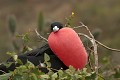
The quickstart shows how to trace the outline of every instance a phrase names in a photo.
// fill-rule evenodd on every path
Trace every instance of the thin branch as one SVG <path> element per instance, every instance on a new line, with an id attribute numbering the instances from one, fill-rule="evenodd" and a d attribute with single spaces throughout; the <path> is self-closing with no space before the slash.
<path id="1" fill-rule="evenodd" d="M 107 49 L 113 51 L 120 52 L 120 50 L 118 49 L 114 49 L 107 46 L 96 40 L 95 40 L 98 44 Z"/>
<path id="2" fill-rule="evenodd" d="M 107 46 L 96 40 L 95 40 L 98 44 L 107 49 L 113 51 L 120 52 L 120 50 L 118 49 L 111 48 Z M 73 29 L 82 28 L 83 27 L 87 28 L 88 31 L 90 31 L 82 22 L 79 23 L 83 24 L 81 26 L 73 27 Z M 84 34 L 81 35 L 86 36 L 87 38 L 89 37 L 85 35 L 87 34 L 82 35 Z M 88 39 L 92 40 L 91 38 Z M 89 32 L 89 33 L 90 33 L 91 32 Z"/>
<path id="3" fill-rule="evenodd" d="M 0 72 L 4 73 L 5 75 L 6 72 L 2 70 L 0 70 Z"/>
<path id="4" fill-rule="evenodd" d="M 107 46 L 96 40 L 94 41 L 103 47 L 109 50 L 113 51 L 120 52 L 120 50 L 111 48 Z M 91 41 L 93 39 L 91 38 L 87 35 L 82 33 L 78 33 L 78 35 L 81 35 L 87 38 Z M 101 77 L 98 73 L 98 77 L 99 75 L 102 79 L 104 77 Z M 95 79 L 97 80 L 97 78 Z"/>
<path id="5" fill-rule="evenodd" d="M 97 47 L 97 43 L 103 47 L 109 50 L 114 51 L 120 52 L 120 50 L 111 48 L 106 46 L 106 45 L 103 44 L 96 40 L 95 39 L 88 27 L 81 22 L 80 21 L 81 25 L 82 26 L 74 27 L 73 29 L 79 28 L 83 27 L 86 28 L 86 29 L 89 33 L 91 37 L 88 36 L 88 35 L 80 33 L 78 33 L 78 35 L 82 35 L 88 38 L 91 42 L 93 44 L 94 50 L 95 64 L 95 70 L 96 74 L 98 75 L 98 58 Z M 97 75 L 96 79 L 97 80 L 98 78 L 98 77 Z"/>
<path id="6" fill-rule="evenodd" d="M 90 57 L 91 55 L 91 53 L 89 53 L 88 58 L 88 64 L 90 67 L 91 71 L 94 71 L 91 61 Z"/>
<path id="7" fill-rule="evenodd" d="M 111 48 L 98 41 L 96 40 L 95 40 L 98 44 L 107 49 L 113 51 L 120 52 L 120 50 L 118 49 Z M 80 35 L 84 36 L 90 40 L 92 40 L 92 38 L 91 38 L 87 35 L 82 33 L 78 33 L 78 35 Z"/>
<path id="8" fill-rule="evenodd" d="M 73 27 L 73 29 L 82 28 L 83 26 L 82 24 L 81 26 Z"/>
<path id="9" fill-rule="evenodd" d="M 38 37 L 43 40 L 47 42 L 49 41 L 38 33 L 37 29 L 35 29 L 35 31 Z"/>
<path id="10" fill-rule="evenodd" d="M 106 79 L 102 76 L 98 74 L 98 76 L 102 78 L 104 80 Z"/>
<path id="11" fill-rule="evenodd" d="M 91 38 L 87 35 L 82 33 L 78 33 L 78 35 L 82 35 L 89 39 L 93 45 L 94 46 L 94 50 L 95 62 L 95 71 L 98 76 L 98 58 L 97 49 L 97 45 L 95 41 L 95 39 Z M 99 78 L 97 77 L 96 77 L 96 80 Z"/>
<path id="12" fill-rule="evenodd" d="M 89 39 L 93 45 L 94 49 L 95 62 L 95 70 L 96 74 L 98 75 L 98 59 L 97 46 L 96 42 L 93 35 L 92 34 L 88 27 L 81 22 L 80 21 L 81 26 L 76 27 L 77 28 L 83 27 L 87 30 L 91 37 L 90 39 L 89 37 Z M 98 78 L 98 77 L 97 75 L 96 79 L 97 80 Z M 75 30 L 75 26 L 74 28 Z"/>
<path id="13" fill-rule="evenodd" d="M 83 36 L 87 38 L 91 41 L 93 39 L 91 38 L 87 35 L 83 33 L 77 33 L 78 35 Z"/>
<path id="14" fill-rule="evenodd" d="M 88 27 L 81 22 L 80 21 L 81 26 L 85 27 L 86 29 L 89 33 L 93 40 L 94 38 L 94 37 Z"/>
<path id="15" fill-rule="evenodd" d="M 86 48 L 90 51 L 88 57 L 88 63 L 91 69 L 91 71 L 94 71 L 93 64 L 92 64 L 90 56 L 93 56 L 94 51 L 88 47 Z"/>

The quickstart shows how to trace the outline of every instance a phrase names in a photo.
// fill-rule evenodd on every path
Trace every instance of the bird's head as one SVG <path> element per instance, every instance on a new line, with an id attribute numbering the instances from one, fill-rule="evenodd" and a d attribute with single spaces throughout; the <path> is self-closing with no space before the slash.
<path id="1" fill-rule="evenodd" d="M 62 24 L 59 22 L 55 22 L 51 24 L 51 31 L 56 32 L 60 30 L 62 27 L 63 29 L 63 24 Z"/>

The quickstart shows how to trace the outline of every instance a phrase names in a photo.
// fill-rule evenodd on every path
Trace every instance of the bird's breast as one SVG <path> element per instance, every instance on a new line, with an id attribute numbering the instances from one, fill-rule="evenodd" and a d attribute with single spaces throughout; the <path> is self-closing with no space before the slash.
<path id="1" fill-rule="evenodd" d="M 48 43 L 51 49 L 58 57 L 66 66 L 70 66 L 71 65 L 77 69 L 81 69 L 86 65 L 87 61 L 87 54 L 85 49 L 83 45 L 81 40 L 80 39 L 78 35 L 73 29 L 69 28 L 63 28 L 61 29 L 57 32 L 54 33 L 54 32 L 51 33 L 48 38 Z"/>

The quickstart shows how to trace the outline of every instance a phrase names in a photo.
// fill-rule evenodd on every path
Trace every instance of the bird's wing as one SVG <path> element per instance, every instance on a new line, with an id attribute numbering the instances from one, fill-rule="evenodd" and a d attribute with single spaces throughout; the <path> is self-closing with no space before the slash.
<path id="1" fill-rule="evenodd" d="M 50 55 L 54 54 L 51 50 L 48 44 L 45 45 L 40 48 L 35 49 L 31 51 L 26 52 L 25 54 L 28 56 L 39 56 L 45 53 L 46 53 Z"/>

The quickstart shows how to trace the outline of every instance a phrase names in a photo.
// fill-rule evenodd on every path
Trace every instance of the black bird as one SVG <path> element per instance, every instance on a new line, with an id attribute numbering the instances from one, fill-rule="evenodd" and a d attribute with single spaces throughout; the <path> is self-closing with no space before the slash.
<path id="1" fill-rule="evenodd" d="M 40 63 L 41 61 L 41 63 L 44 62 L 44 55 L 45 53 L 49 55 L 51 64 L 51 68 L 55 69 L 59 69 L 63 68 L 63 70 L 67 69 L 69 68 L 65 65 L 64 64 L 53 52 L 50 48 L 48 44 L 44 45 L 43 47 L 35 49 L 31 51 L 29 51 L 24 54 L 20 54 L 18 55 L 18 59 L 20 59 L 23 63 L 23 64 L 27 63 L 27 60 L 31 62 L 36 66 L 38 66 Z M 0 64 L 0 75 L 4 73 L 1 71 L 7 72 L 12 71 L 17 67 L 21 65 L 13 63 L 12 64 L 11 66 L 7 68 L 4 64 Z M 51 24 L 51 31 L 56 31 L 52 29 L 56 26 L 58 26 L 56 27 L 60 29 L 64 27 L 63 26 L 62 24 L 58 22 L 55 22 Z M 6 63 L 9 62 L 14 62 L 13 58 L 12 57 L 10 58 L 6 61 Z M 40 68 L 41 71 L 47 73 L 48 71 L 48 70 L 44 68 Z M 94 33 L 93 36 L 95 36 Z M 98 34 L 97 36 L 99 36 Z"/>
<path id="2" fill-rule="evenodd" d="M 64 64 L 57 56 L 53 53 L 48 44 L 44 45 L 43 47 L 35 49 L 36 50 L 29 51 L 24 54 L 20 54 L 18 55 L 18 59 L 20 59 L 23 63 L 23 64 L 27 63 L 27 60 L 31 62 L 36 66 L 38 66 L 40 63 L 41 61 L 41 63 L 44 62 L 44 55 L 45 53 L 49 55 L 51 64 L 51 68 L 56 69 L 61 69 L 62 68 L 64 70 L 69 68 L 65 65 Z M 1 72 L 2 71 L 7 72 L 12 71 L 17 67 L 21 65 L 13 63 L 12 64 L 11 66 L 7 68 L 4 64 L 1 64 L 0 66 L 0 74 L 3 74 L 3 72 Z M 62 24 L 58 22 L 55 22 L 51 24 L 51 31 L 53 31 L 53 27 L 56 26 L 60 29 L 64 27 L 63 26 Z M 46 73 L 49 71 L 45 68 L 40 68 L 40 70 Z M 5 62 L 14 62 L 13 58 L 12 57 Z"/>

